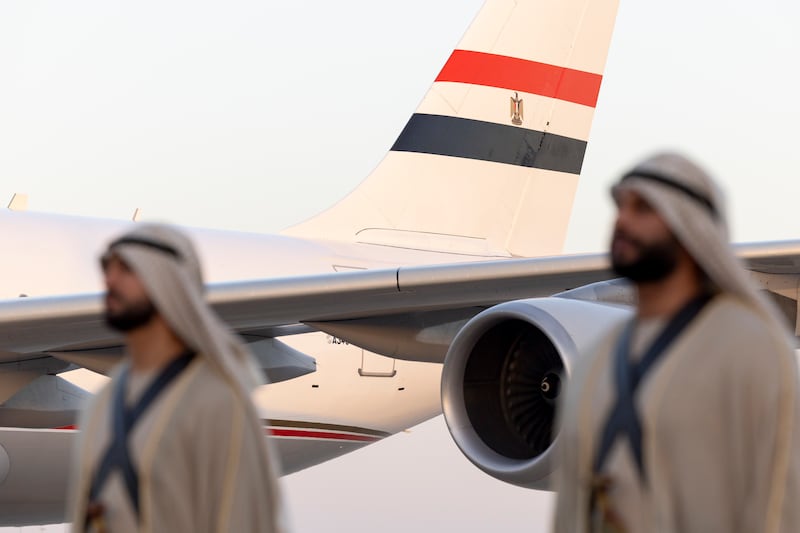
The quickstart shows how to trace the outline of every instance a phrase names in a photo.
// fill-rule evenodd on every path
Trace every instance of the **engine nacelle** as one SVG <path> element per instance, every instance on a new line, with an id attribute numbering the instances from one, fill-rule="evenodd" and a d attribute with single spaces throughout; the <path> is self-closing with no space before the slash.
<path id="1" fill-rule="evenodd" d="M 546 489 L 553 466 L 552 457 L 558 441 L 553 434 L 556 402 L 564 382 L 570 376 L 574 362 L 601 335 L 630 315 L 630 310 L 622 307 L 557 297 L 507 302 L 488 309 L 476 316 L 465 325 L 453 341 L 445 359 L 442 377 L 442 402 L 445 419 L 455 442 L 468 459 L 488 474 L 498 479 L 527 488 Z"/>

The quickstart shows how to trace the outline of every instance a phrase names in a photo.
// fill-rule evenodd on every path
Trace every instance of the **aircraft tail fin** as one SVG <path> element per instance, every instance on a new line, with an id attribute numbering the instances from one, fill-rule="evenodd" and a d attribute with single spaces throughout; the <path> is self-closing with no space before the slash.
<path id="1" fill-rule="evenodd" d="M 284 232 L 289 235 L 483 256 L 540 256 L 560 253 L 563 247 L 616 14 L 618 0 L 490 0 L 485 3 L 388 154 L 364 182 L 332 208 Z"/>

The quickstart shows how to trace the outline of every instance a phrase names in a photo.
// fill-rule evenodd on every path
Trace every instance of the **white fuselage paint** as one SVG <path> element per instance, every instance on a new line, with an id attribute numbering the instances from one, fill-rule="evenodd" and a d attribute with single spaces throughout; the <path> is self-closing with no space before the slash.
<path id="1" fill-rule="evenodd" d="M 205 230 L 189 230 L 199 248 L 207 282 L 254 280 L 355 269 L 479 260 L 499 257 L 555 255 L 561 253 L 578 179 L 577 172 L 536 168 L 426 150 L 424 146 L 409 151 L 391 150 L 372 174 L 348 196 L 327 211 L 276 236 Z M 392 360 L 368 353 L 320 333 L 280 338 L 287 344 L 317 359 L 317 372 L 262 388 L 254 394 L 263 418 L 275 421 L 273 429 L 287 472 L 329 459 L 438 414 L 440 365 Z M 576 0 L 511 2 L 488 0 L 456 49 L 540 63 L 602 75 L 616 9 L 616 0 Z M 127 226 L 122 222 L 0 210 L 0 298 L 76 294 L 102 290 L 97 258 L 108 241 Z M 483 122 L 494 127 L 514 125 L 583 142 L 589 132 L 594 105 L 571 103 L 563 98 L 524 92 L 504 81 L 478 82 L 471 78 L 435 82 L 416 115 Z M 0 523 L 40 523 L 61 517 L 69 440 L 72 431 L 36 430 L 0 430 L 0 439 L 9 456 L 8 478 L 0 484 Z M 524 100 L 523 123 L 514 123 L 508 113 L 511 97 Z M 14 457 L 25 459 L 28 470 L 14 468 Z M 37 434 L 37 448 L 28 447 L 29 435 Z M 56 436 L 46 451 L 41 445 L 49 435 Z M 438 252 L 413 250 L 413 246 Z M 533 155 L 527 146 L 521 152 Z"/>
<path id="2" fill-rule="evenodd" d="M 332 458 L 431 418 L 440 412 L 439 389 L 440 365 L 395 360 L 367 352 L 323 333 L 310 333 L 280 338 L 284 343 L 317 359 L 317 371 L 301 377 L 263 387 L 254 394 L 262 418 L 289 422 L 273 429 L 286 472 L 292 472 Z M 0 265 L 0 298 L 76 294 L 103 290 L 98 258 L 109 242 L 133 223 L 129 222 L 0 210 L 0 246 L 5 252 Z M 207 282 L 273 278 L 354 269 L 476 260 L 474 256 L 435 253 L 380 246 L 305 240 L 291 237 L 187 228 L 199 250 Z"/>

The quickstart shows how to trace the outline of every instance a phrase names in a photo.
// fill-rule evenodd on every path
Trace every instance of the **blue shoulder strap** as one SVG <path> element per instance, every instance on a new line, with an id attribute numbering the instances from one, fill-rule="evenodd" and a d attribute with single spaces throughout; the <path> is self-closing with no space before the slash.
<path id="1" fill-rule="evenodd" d="M 112 421 L 113 437 L 93 478 L 90 488 L 89 502 L 96 501 L 100 491 L 110 475 L 114 470 L 119 469 L 125 483 L 132 506 L 138 518 L 139 505 L 138 475 L 132 463 L 128 445 L 128 436 L 141 416 L 160 394 L 189 364 L 196 354 L 190 351 L 181 355 L 168 364 L 145 391 L 132 410 L 125 407 L 125 400 L 128 376 L 128 369 L 124 370 L 115 389 L 111 415 Z"/>
<path id="2" fill-rule="evenodd" d="M 594 463 L 594 471 L 599 473 L 618 436 L 626 437 L 628 442 L 641 478 L 646 481 L 643 463 L 642 440 L 643 430 L 635 403 L 635 395 L 644 377 L 670 345 L 699 313 L 712 298 L 711 294 L 705 292 L 691 300 L 674 316 L 648 349 L 638 363 L 632 363 L 629 356 L 630 344 L 633 331 L 633 321 L 626 326 L 617 344 L 614 356 L 614 373 L 617 396 L 616 401 L 608 416 Z"/>

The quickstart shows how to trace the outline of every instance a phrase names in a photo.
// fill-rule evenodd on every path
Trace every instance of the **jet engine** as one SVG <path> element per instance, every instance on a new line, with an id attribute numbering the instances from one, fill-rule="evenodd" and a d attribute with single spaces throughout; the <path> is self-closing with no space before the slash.
<path id="1" fill-rule="evenodd" d="M 558 440 L 553 431 L 556 401 L 579 356 L 606 331 L 630 315 L 630 308 L 558 297 L 551 297 L 508 302 L 492 307 L 477 315 L 464 326 L 453 341 L 445 359 L 442 377 L 442 404 L 447 425 L 457 445 L 469 460 L 488 474 L 498 479 L 527 488 L 546 489 L 553 469 L 553 456 Z"/>

